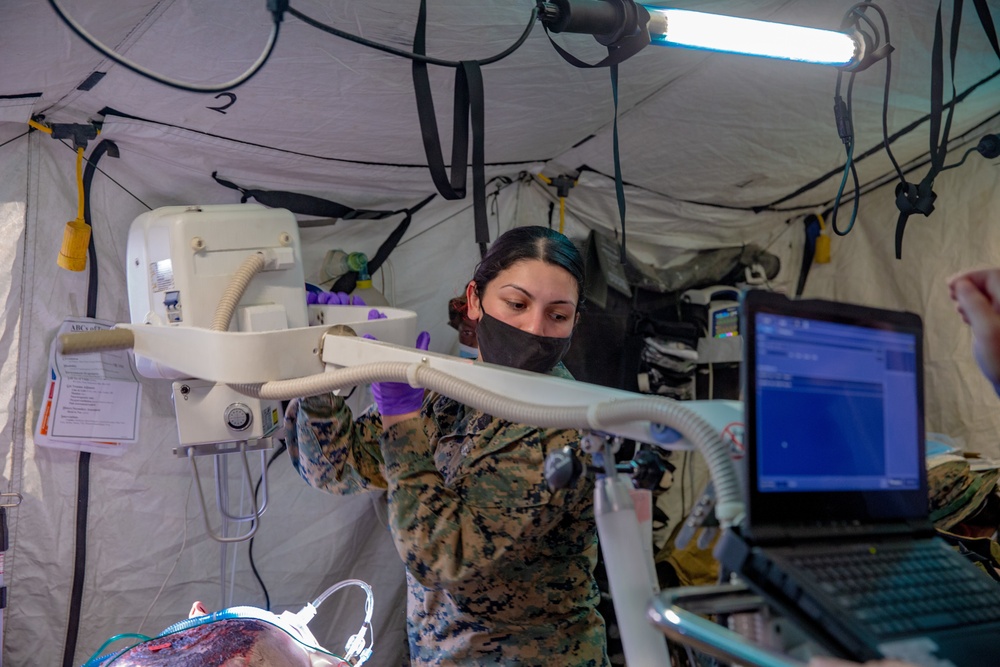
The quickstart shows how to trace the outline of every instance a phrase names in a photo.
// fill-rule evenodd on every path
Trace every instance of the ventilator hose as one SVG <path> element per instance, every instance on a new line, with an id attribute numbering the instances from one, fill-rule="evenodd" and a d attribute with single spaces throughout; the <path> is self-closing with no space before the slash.
<path id="1" fill-rule="evenodd" d="M 425 387 L 498 418 L 545 428 L 560 428 L 608 430 L 614 425 L 635 421 L 645 421 L 670 426 L 695 445 L 705 459 L 717 492 L 716 515 L 723 527 L 728 527 L 741 519 L 743 508 L 739 484 L 729 453 L 729 448 L 710 424 L 680 402 L 662 398 L 644 398 L 613 400 L 582 406 L 542 406 L 501 395 L 422 364 L 399 362 L 375 362 L 301 378 L 256 384 L 229 385 L 234 389 L 249 396 L 270 400 L 287 400 L 298 397 L 318 395 L 334 390 L 375 382 L 406 382 L 414 386 Z"/>
<path id="2" fill-rule="evenodd" d="M 265 261 L 262 253 L 254 253 L 245 259 L 231 279 L 217 306 L 211 327 L 212 331 L 228 331 L 231 320 L 235 310 L 253 277 L 264 269 Z"/>

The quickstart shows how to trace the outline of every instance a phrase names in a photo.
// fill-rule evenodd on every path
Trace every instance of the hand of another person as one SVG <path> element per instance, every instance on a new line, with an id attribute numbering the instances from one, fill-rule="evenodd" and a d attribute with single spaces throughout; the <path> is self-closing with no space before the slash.
<path id="1" fill-rule="evenodd" d="M 966 323 L 971 327 L 974 337 L 974 352 L 984 374 L 995 385 L 1000 384 L 1000 269 L 983 269 L 959 274 L 949 279 L 948 283 L 951 298 L 956 302 L 958 311 Z"/>
<path id="2" fill-rule="evenodd" d="M 424 388 L 415 388 L 406 383 L 392 382 L 376 382 L 371 385 L 373 397 L 380 413 L 384 417 L 392 417 L 404 415 L 419 411 L 422 405 L 424 394 Z M 418 335 L 416 342 L 417 349 L 426 351 L 429 347 L 430 336 L 428 332 L 424 331 Z M 387 316 L 373 308 L 369 313 L 368 320 L 383 319 Z M 375 340 L 375 337 L 368 334 L 363 337 Z"/>

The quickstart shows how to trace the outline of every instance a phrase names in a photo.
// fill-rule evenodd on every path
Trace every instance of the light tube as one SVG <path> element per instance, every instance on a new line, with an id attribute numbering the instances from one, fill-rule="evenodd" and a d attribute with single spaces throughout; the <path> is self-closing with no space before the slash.
<path id="1" fill-rule="evenodd" d="M 692 11 L 642 5 L 651 14 L 648 26 L 651 43 L 663 46 L 683 47 L 757 56 L 844 67 L 857 63 L 862 57 L 863 43 L 848 33 Z"/>

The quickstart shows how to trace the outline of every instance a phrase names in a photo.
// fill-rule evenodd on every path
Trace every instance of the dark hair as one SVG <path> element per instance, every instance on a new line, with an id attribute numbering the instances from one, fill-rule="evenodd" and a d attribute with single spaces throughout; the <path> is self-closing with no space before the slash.
<path id="1" fill-rule="evenodd" d="M 578 285 L 578 310 L 583 303 L 584 275 L 584 262 L 582 256 L 570 239 L 558 231 L 543 226 L 523 226 L 510 229 L 495 240 L 475 270 L 473 278 L 476 284 L 476 293 L 481 297 L 487 285 L 500 273 L 519 261 L 537 259 L 562 268 L 569 272 L 576 280 Z"/>

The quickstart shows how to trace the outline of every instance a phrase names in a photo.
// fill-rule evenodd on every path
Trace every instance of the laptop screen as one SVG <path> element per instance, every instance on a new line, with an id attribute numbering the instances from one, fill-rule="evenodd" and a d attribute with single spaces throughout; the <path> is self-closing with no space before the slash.
<path id="1" fill-rule="evenodd" d="M 794 301 L 769 292 L 748 292 L 744 299 L 745 345 L 744 394 L 747 410 L 749 509 L 751 520 L 841 521 L 852 522 L 903 520 L 926 516 L 922 394 L 922 340 L 920 319 L 912 314 L 817 300 Z"/>
<path id="2" fill-rule="evenodd" d="M 880 330 L 801 317 L 764 314 L 756 319 L 757 336 L 756 387 L 758 462 L 757 477 L 760 490 L 770 492 L 825 490 L 847 491 L 918 487 L 919 483 L 917 452 L 917 394 L 915 336 L 910 333 Z"/>

